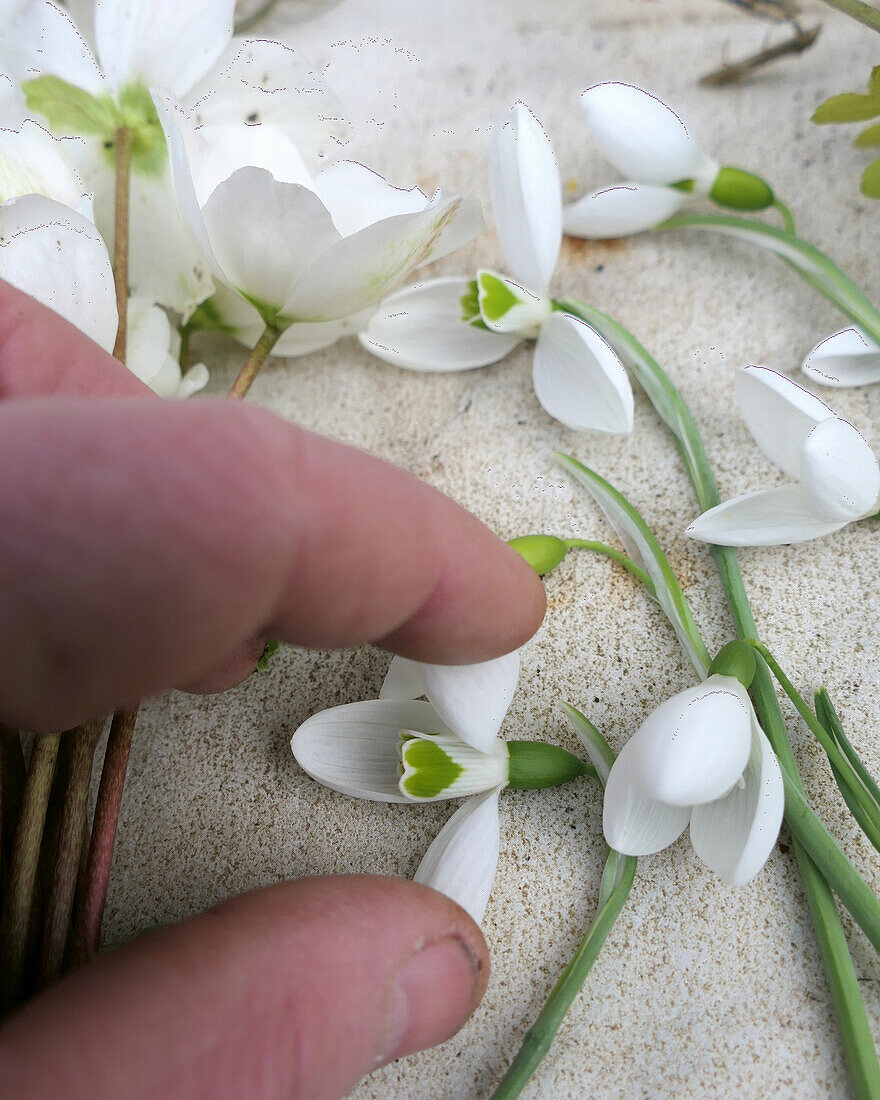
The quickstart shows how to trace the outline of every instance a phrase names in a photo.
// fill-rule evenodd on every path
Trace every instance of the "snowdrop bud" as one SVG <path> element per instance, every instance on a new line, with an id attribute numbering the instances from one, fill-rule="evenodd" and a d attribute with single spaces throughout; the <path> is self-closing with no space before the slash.
<path id="1" fill-rule="evenodd" d="M 756 666 L 753 648 L 743 641 L 732 641 L 723 647 L 714 658 L 709 669 L 709 675 L 717 674 L 735 678 L 748 690 L 753 680 Z"/>
<path id="2" fill-rule="evenodd" d="M 563 540 L 553 536 L 541 535 L 518 536 L 507 543 L 524 558 L 540 576 L 547 574 L 562 562 L 567 552 L 567 548 Z"/>
<path id="3" fill-rule="evenodd" d="M 509 786 L 514 789 L 536 789 L 557 786 L 583 775 L 596 777 L 595 768 L 560 747 L 542 742 L 514 741 L 506 743 L 509 753 Z"/>
<path id="4" fill-rule="evenodd" d="M 720 169 L 708 195 L 716 204 L 738 210 L 762 210 L 772 205 L 775 200 L 771 188 L 761 177 L 739 168 L 726 166 Z"/>

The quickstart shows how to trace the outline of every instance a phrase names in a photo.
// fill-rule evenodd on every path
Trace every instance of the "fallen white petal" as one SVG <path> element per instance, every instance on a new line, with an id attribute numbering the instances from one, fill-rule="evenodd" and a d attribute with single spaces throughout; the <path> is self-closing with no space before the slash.
<path id="1" fill-rule="evenodd" d="M 626 182 L 592 192 L 565 209 L 564 216 L 564 228 L 567 235 L 589 239 L 607 239 L 623 237 L 649 230 L 674 215 L 691 200 L 691 196 L 677 189 L 656 185 Z"/>
<path id="2" fill-rule="evenodd" d="M 547 412 L 566 426 L 581 431 L 591 430 L 619 434 L 630 433 L 633 425 L 633 395 L 626 371 L 617 356 L 604 339 L 579 318 L 556 312 L 542 324 L 534 353 L 533 382 L 537 398 Z"/>
<path id="3" fill-rule="evenodd" d="M 880 494 L 880 468 L 871 448 L 853 425 L 835 416 L 817 424 L 804 443 L 801 467 L 801 481 L 806 496 L 813 504 L 817 514 L 830 521 L 843 520 L 848 522 L 864 517 L 878 510 Z"/>
<path id="4" fill-rule="evenodd" d="M 847 524 L 846 520 L 830 521 L 817 515 L 814 503 L 808 499 L 801 485 L 789 485 L 783 487 L 744 494 L 730 499 L 702 514 L 685 531 L 689 537 L 715 545 L 736 546 L 776 545 L 797 543 L 821 537 L 838 530 Z"/>
<path id="5" fill-rule="evenodd" d="M 822 385 L 837 387 L 854 387 L 880 382 L 880 345 L 853 326 L 827 337 L 813 348 L 802 363 L 802 371 L 810 379 Z"/>
<path id="6" fill-rule="evenodd" d="M 291 741 L 292 751 L 301 767 L 311 776 L 324 785 L 345 794 L 371 800 L 401 803 L 410 802 L 398 789 L 399 737 L 401 730 L 412 730 L 428 734 L 449 736 L 451 732 L 438 716 L 431 703 L 393 700 L 373 700 L 334 707 L 312 716 L 298 728 Z"/>
<path id="7" fill-rule="evenodd" d="M 515 278 L 542 295 L 547 293 L 558 258 L 562 231 L 561 190 L 557 166 L 549 138 L 539 122 L 524 104 L 518 103 L 493 129 L 490 153 L 490 185 L 495 225 L 502 251 Z"/>
<path id="8" fill-rule="evenodd" d="M 748 762 L 751 746 L 751 705 L 746 691 L 736 678 L 714 674 L 700 684 L 680 692 L 657 707 L 624 746 L 617 760 L 625 762 L 628 779 L 646 797 L 667 805 L 690 807 L 711 801 L 725 795 L 741 776 Z"/>
<path id="9" fill-rule="evenodd" d="M 232 36 L 235 0 L 104 0 L 97 3 L 94 12 L 94 29 L 97 53 L 110 85 L 116 90 L 133 83 L 167 87 L 179 95 L 189 91 L 223 54 Z"/>
<path id="10" fill-rule="evenodd" d="M 499 790 L 494 790 L 467 800 L 450 818 L 429 848 L 414 876 L 414 881 L 432 887 L 458 903 L 478 924 L 482 921 L 496 873 L 500 844 L 498 804 Z"/>
<path id="11" fill-rule="evenodd" d="M 828 406 L 787 377 L 763 366 L 747 366 L 737 372 L 735 378 L 735 391 L 740 412 L 751 434 L 766 457 L 791 477 L 800 478 L 801 456 L 804 442 L 817 423 L 834 415 Z"/>
<path id="12" fill-rule="evenodd" d="M 112 267 L 106 246 L 90 219 L 62 204 L 41 195 L 26 195 L 0 205 L 0 277 L 58 313 L 107 350 L 113 348 L 118 323 Z"/>
<path id="13" fill-rule="evenodd" d="M 491 752 L 497 735 L 516 690 L 520 666 L 519 652 L 515 651 L 499 658 L 470 665 L 440 665 L 419 662 L 419 669 L 424 687 L 425 694 L 448 727 L 464 741 L 486 754 Z"/>
<path id="14" fill-rule="evenodd" d="M 399 291 L 385 299 L 374 313 L 360 338 L 363 347 L 378 358 L 398 366 L 419 371 L 449 371 L 466 370 L 491 364 L 505 357 L 521 341 L 518 334 L 502 335 L 462 321 L 462 298 L 468 293 L 470 281 L 467 277 L 449 277 L 432 281 Z"/>
<path id="15" fill-rule="evenodd" d="M 601 154 L 625 177 L 656 184 L 671 184 L 687 179 L 703 179 L 710 174 L 712 162 L 701 149 L 677 114 L 659 99 L 640 88 L 622 82 L 606 82 L 590 88 L 583 93 L 581 100 L 592 136 Z"/>
<path id="16" fill-rule="evenodd" d="M 725 797 L 693 809 L 690 825 L 690 838 L 697 855 L 729 885 L 743 885 L 752 879 L 763 867 L 777 840 L 784 812 L 784 787 L 780 768 L 774 752 L 753 715 L 752 720 L 752 745 L 748 765 L 743 776 L 744 786 L 736 785 Z"/>

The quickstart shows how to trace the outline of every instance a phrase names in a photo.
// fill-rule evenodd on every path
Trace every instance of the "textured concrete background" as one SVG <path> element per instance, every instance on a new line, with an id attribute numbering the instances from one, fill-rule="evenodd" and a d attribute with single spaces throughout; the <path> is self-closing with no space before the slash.
<path id="1" fill-rule="evenodd" d="M 619 78 L 643 84 L 677 107 L 719 159 L 761 170 L 795 211 L 803 231 L 879 300 L 878 205 L 860 197 L 856 181 L 866 156 L 850 149 L 845 131 L 811 126 L 808 115 L 827 94 L 858 87 L 877 58 L 876 37 L 829 11 L 817 46 L 735 89 L 707 91 L 695 83 L 727 50 L 734 57 L 760 47 L 766 28 L 721 3 L 641 0 L 437 0 L 348 0 L 318 19 L 285 32 L 352 102 L 355 133 L 348 155 L 366 160 L 396 182 L 486 194 L 487 131 L 492 119 L 522 97 L 542 119 L 555 143 L 563 177 L 580 190 L 615 178 L 591 149 L 576 97 L 598 80 Z M 762 875 L 747 888 L 728 890 L 697 861 L 686 839 L 641 863 L 632 898 L 527 1097 L 821 1097 L 846 1095 L 846 1083 L 824 978 L 786 836 Z M 144 705 L 133 752 L 106 922 L 111 939 L 197 912 L 228 894 L 301 874 L 360 871 L 410 875 L 453 807 L 389 807 L 354 801 L 319 787 L 298 771 L 287 746 L 294 728 L 316 709 L 376 695 L 389 658 L 378 652 L 313 653 L 287 649 L 261 674 L 222 698 L 196 699 L 173 693 Z M 695 506 L 673 446 L 644 399 L 637 397 L 635 433 L 621 440 L 570 434 L 541 411 L 531 391 L 529 349 L 483 371 L 424 377 L 380 364 L 348 342 L 305 360 L 272 363 L 252 390 L 252 398 L 305 425 L 383 455 L 447 491 L 506 537 L 534 531 L 611 538 L 596 510 L 555 469 L 551 452 L 560 446 L 610 478 L 639 506 L 666 548 L 712 649 L 729 639 L 730 625 L 708 552 L 681 536 Z M 725 495 L 778 482 L 738 420 L 731 390 L 734 369 L 751 361 L 791 370 L 817 340 L 843 325 L 839 316 L 775 259 L 708 235 L 679 233 L 605 245 L 566 244 L 556 289 L 586 297 L 627 324 L 659 358 L 694 409 Z M 353 1093 L 360 1100 L 456 1100 L 489 1095 L 585 927 L 595 903 L 602 855 L 599 795 L 585 781 L 553 792 L 507 793 L 501 801 L 503 839 L 497 880 L 485 924 L 495 969 L 486 999 L 469 1027 L 443 1047 L 378 1071 Z M 662 615 L 628 577 L 604 560 L 572 556 L 548 581 L 550 611 L 540 634 L 525 650 L 521 687 L 504 727 L 507 736 L 573 742 L 554 709 L 560 694 L 581 707 L 619 745 L 658 702 L 692 680 Z M 827 684 L 857 747 L 880 772 L 877 528 L 867 523 L 817 543 L 741 553 L 762 634 L 803 690 Z M 844 811 L 821 752 L 792 724 L 813 804 L 875 886 L 880 887 L 878 863 Z M 880 445 L 880 387 L 829 394 L 835 407 Z M 852 940 L 869 1012 L 880 1037 L 880 966 L 857 932 Z M 437 266 L 448 273 L 501 262 L 491 234 Z M 235 355 L 211 384 L 218 393 L 233 379 Z"/>

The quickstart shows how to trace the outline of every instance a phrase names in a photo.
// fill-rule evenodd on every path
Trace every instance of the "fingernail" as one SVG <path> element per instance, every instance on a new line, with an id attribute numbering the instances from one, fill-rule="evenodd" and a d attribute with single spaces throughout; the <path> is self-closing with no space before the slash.
<path id="1" fill-rule="evenodd" d="M 385 1061 L 433 1046 L 451 1037 L 467 1020 L 476 1006 L 479 984 L 478 961 L 465 941 L 456 936 L 420 949 L 404 966 L 399 975 L 391 1009 L 390 1052 Z"/>

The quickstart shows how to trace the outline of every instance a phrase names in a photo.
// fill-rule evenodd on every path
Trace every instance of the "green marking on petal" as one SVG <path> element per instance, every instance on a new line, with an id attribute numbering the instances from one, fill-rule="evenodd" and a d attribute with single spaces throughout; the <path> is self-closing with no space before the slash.
<path id="1" fill-rule="evenodd" d="M 484 320 L 490 323 L 499 321 L 513 308 L 521 304 L 521 300 L 516 296 L 502 279 L 488 272 L 481 272 L 478 277 L 479 295 L 479 309 Z"/>
<path id="2" fill-rule="evenodd" d="M 451 786 L 464 770 L 462 766 L 453 761 L 447 753 L 434 742 L 418 739 L 406 741 L 400 748 L 404 765 L 409 773 L 401 781 L 400 787 L 404 793 L 414 798 L 425 799 L 434 798 Z"/>

